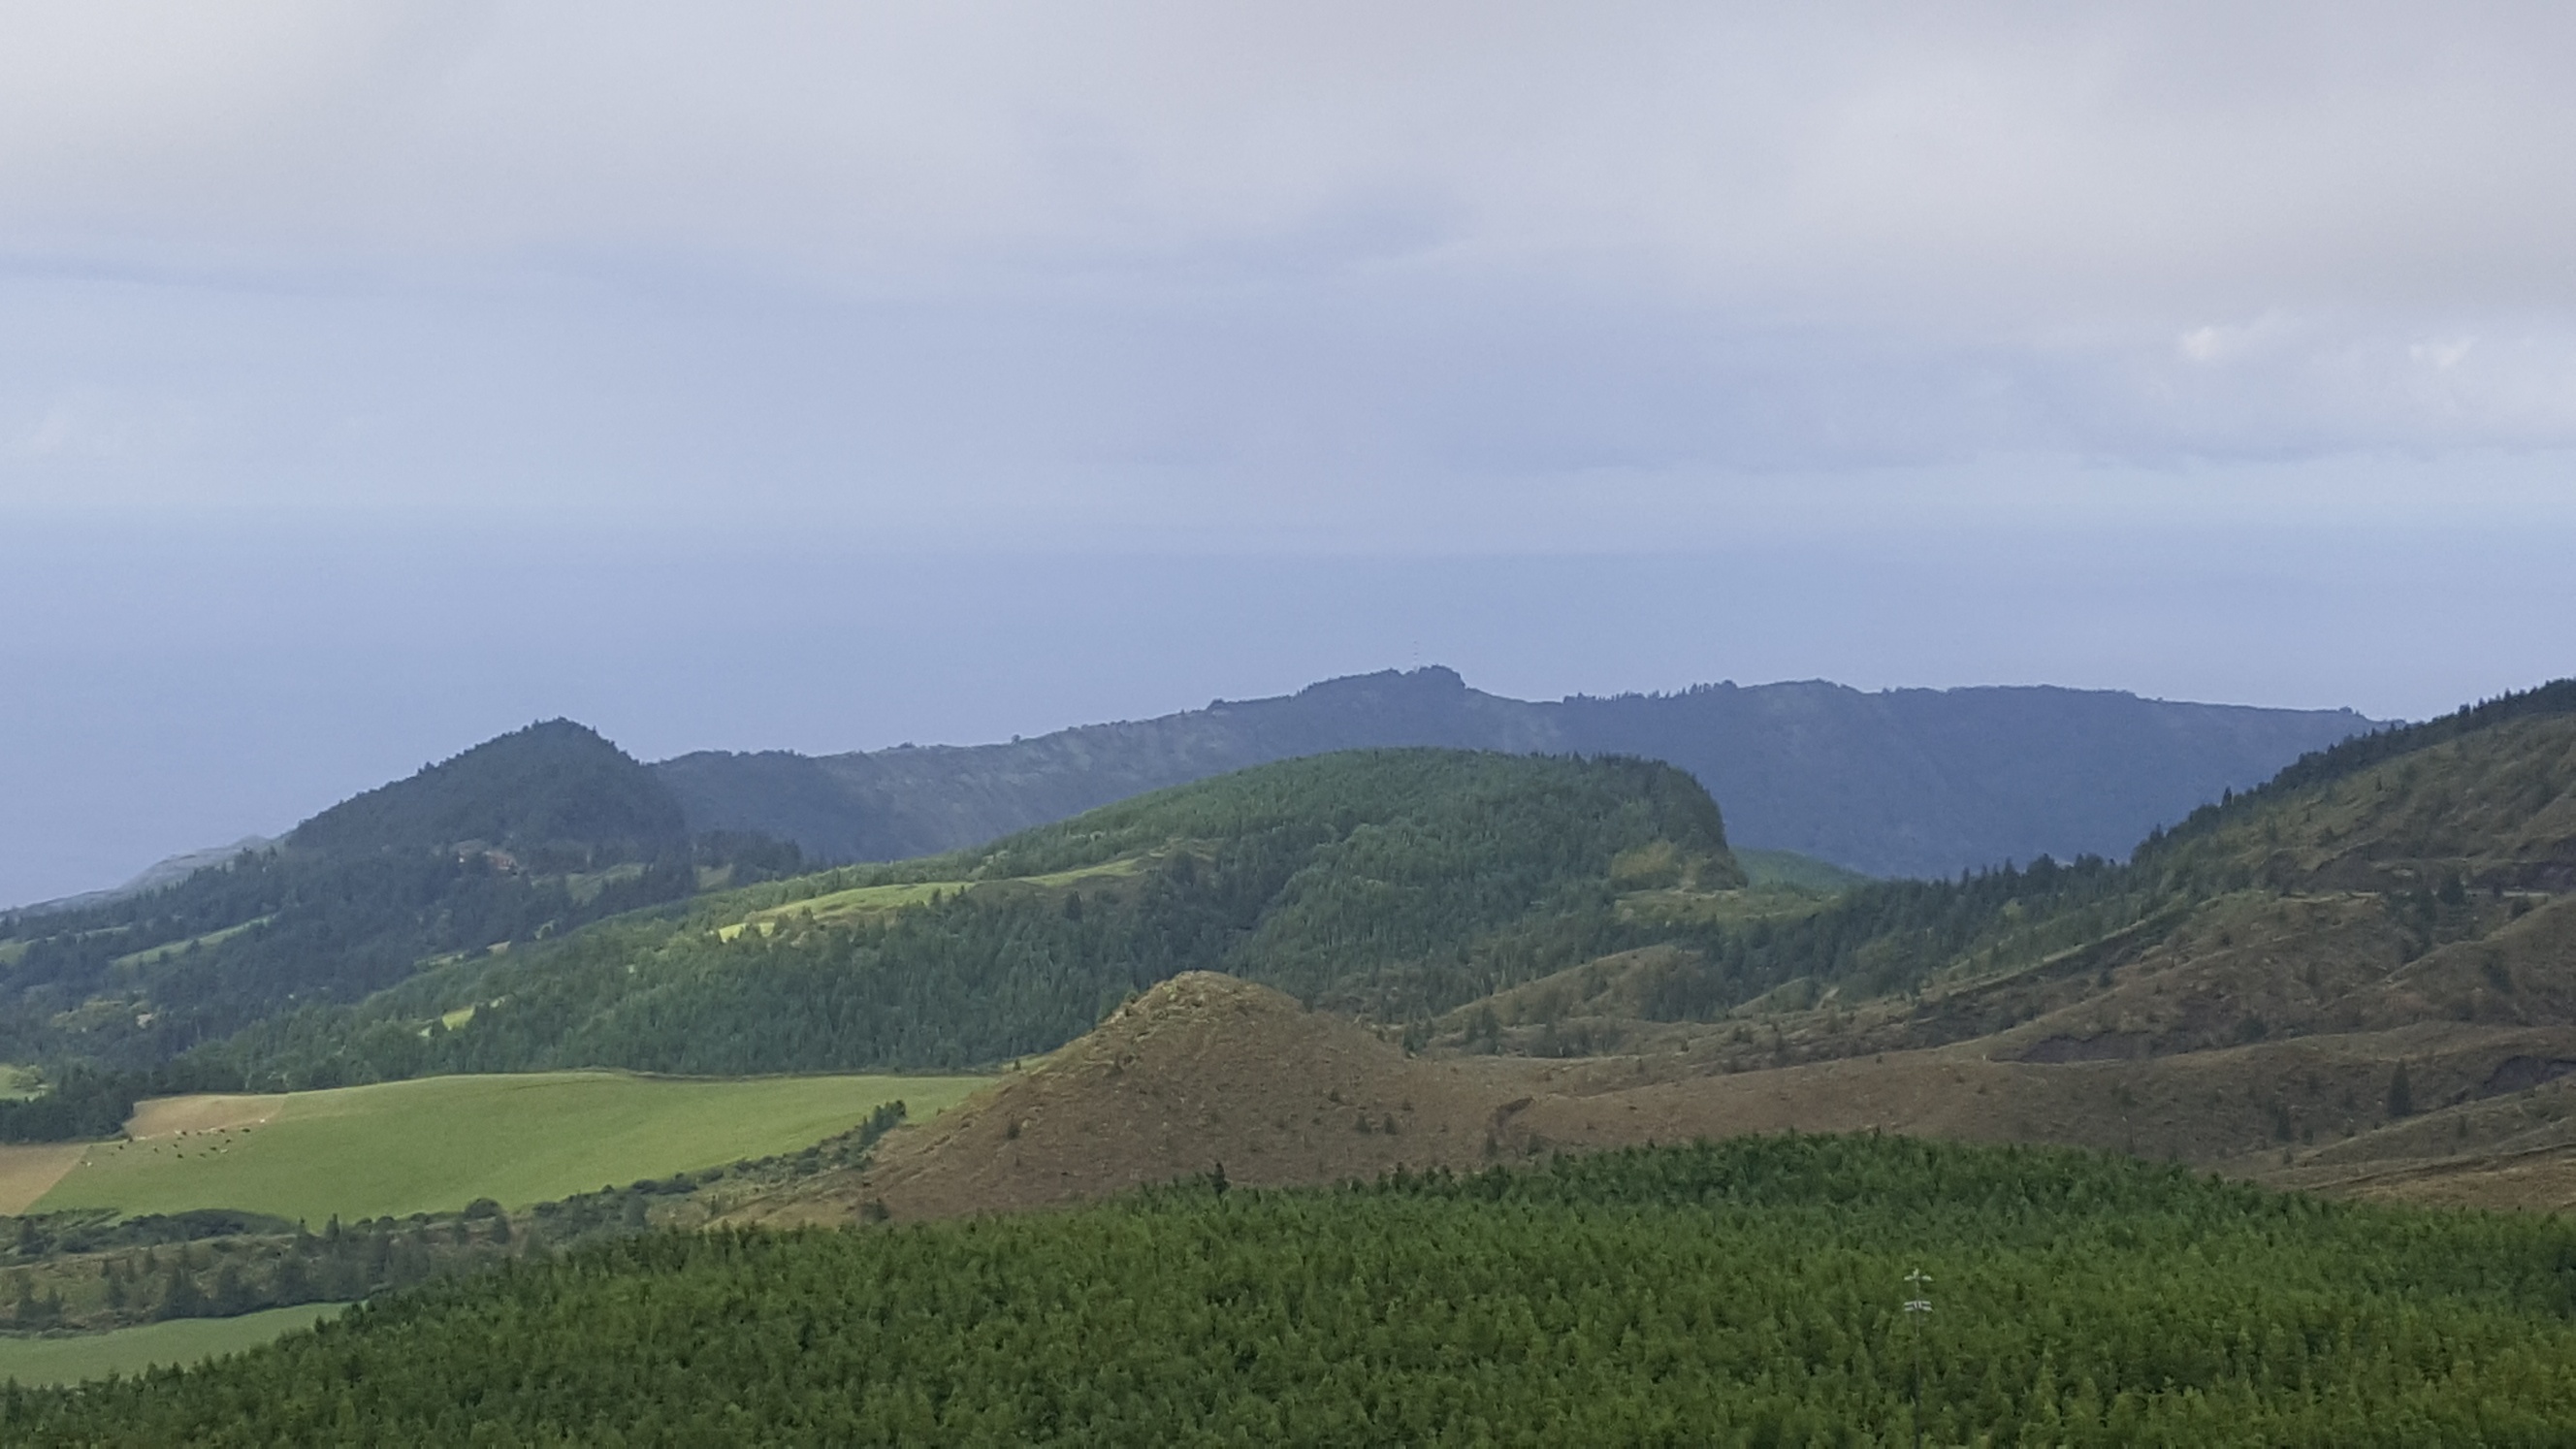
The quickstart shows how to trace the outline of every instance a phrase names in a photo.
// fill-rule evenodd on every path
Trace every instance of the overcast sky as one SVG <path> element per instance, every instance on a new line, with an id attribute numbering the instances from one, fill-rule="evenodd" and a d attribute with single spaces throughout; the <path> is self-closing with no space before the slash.
<path id="1" fill-rule="evenodd" d="M 1322 675 L 1433 661 L 1523 697 L 1823 675 L 1866 687 L 2039 681 L 2411 716 L 2575 671 L 2576 587 L 2576 8 L 2562 5 L 574 4 L 64 3 L 0 15 L 0 900 L 106 885 L 167 852 L 281 828 L 335 798 L 542 714 L 583 717 L 640 752 L 983 739 L 1293 688 Z"/>

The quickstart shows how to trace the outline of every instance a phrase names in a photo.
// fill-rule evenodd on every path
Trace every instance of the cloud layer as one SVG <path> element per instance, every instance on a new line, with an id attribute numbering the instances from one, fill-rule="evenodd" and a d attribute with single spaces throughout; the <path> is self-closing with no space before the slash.
<path id="1" fill-rule="evenodd" d="M 2549 5 L 1802 6 L 1308 5 L 181 5 L 20 8 L 0 56 L 0 307 L 21 345 L 0 369 L 0 499 L 23 506 L 200 499 L 501 502 L 538 492 L 670 500 L 715 487 L 936 511 L 934 494 L 1102 509 L 1182 475 L 1237 500 L 1293 482 L 1429 492 L 1541 475 L 1577 492 L 1606 469 L 1724 488 L 1738 475 L 2034 457 L 2133 464 L 2576 445 L 2576 90 L 2576 12 Z"/>
<path id="2" fill-rule="evenodd" d="M 2576 17 L 2553 5 L 1958 6 L 1115 5 L 255 5 L 216 11 L 169 2 L 19 12 L 0 78 L 9 237 L 17 246 L 188 260 L 663 250 L 765 259 L 858 285 L 962 268 L 1415 267 L 1457 273 L 1593 264 L 1685 295 L 1809 316 L 2217 308 L 2222 323 L 2280 308 L 2565 306 L 2575 137 L 2564 79 Z"/>

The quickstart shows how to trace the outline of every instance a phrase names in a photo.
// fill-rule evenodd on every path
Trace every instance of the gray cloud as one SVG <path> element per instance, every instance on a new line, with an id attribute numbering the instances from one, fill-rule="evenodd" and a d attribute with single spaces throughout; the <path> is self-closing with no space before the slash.
<path id="1" fill-rule="evenodd" d="M 528 456 L 560 475 L 631 479 L 748 452 L 773 478 L 893 470 L 955 484 L 996 472 L 1070 480 L 1128 469 L 1576 472 L 1623 466 L 1842 467 L 2038 452 L 2138 460 L 2576 444 L 2575 192 L 2575 15 L 2558 6 L 1300 6 L 266 6 L 142 5 L 19 12 L 0 60 L 0 230 L 10 307 L 37 322 L 0 402 L 0 485 L 13 500 L 172 486 L 254 496 L 303 471 L 451 498 Z M 831 404 L 836 383 L 875 426 L 860 440 L 799 409 Z M 98 348 L 92 304 L 132 319 L 127 352 Z M 641 417 L 660 440 L 646 461 L 620 433 Z M 367 451 L 370 428 L 405 444 L 401 458 Z"/>
<path id="2" fill-rule="evenodd" d="M 2571 127 L 2563 77 L 2576 19 L 2554 6 L 1562 6 L 774 5 L 255 6 L 219 14 L 168 2 L 20 14 L 5 55 L 7 233 L 17 244 L 204 255 L 479 255 L 516 249 L 667 248 L 764 258 L 856 284 L 970 267 L 1144 265 L 1312 246 L 1341 266 L 1398 261 L 1449 272 L 1614 263 L 1682 292 L 1821 313 L 1918 305 L 1945 315 L 1967 282 L 1976 304 L 2214 307 L 2231 319 L 2271 306 L 2564 304 Z M 1390 205 L 1415 219 L 1394 247 L 1340 250 L 1336 219 Z"/>
<path id="3" fill-rule="evenodd" d="M 46 687 L 0 694 L 0 898 L 101 885 L 157 854 L 263 829 L 530 716 L 574 712 L 645 751 L 1002 736 L 1429 659 L 1522 695 L 1822 674 L 1864 685 L 2036 680 L 2416 714 L 2565 671 L 2576 452 L 2576 9 L 2544 4 L 1198 4 L 128 3 L 10 7 L 0 39 L 0 665 Z"/>

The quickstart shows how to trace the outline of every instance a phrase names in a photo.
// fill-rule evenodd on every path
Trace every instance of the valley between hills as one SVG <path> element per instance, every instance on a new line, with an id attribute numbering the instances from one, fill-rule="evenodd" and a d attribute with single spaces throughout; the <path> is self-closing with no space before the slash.
<path id="1" fill-rule="evenodd" d="M 1540 1181 L 1598 1153 L 1647 1175 L 1774 1168 L 1681 1166 L 1691 1143 L 1943 1141 L 1968 1156 L 1871 1160 L 1874 1145 L 1815 1148 L 1870 1181 L 2041 1180 L 2121 1162 L 2117 1201 L 2205 1177 L 2291 1193 L 2228 1203 L 2343 1201 L 2354 1212 L 2576 1208 L 2576 681 L 2335 743 L 2152 831 L 2126 858 L 2035 859 L 1933 880 L 1873 879 L 1798 855 L 1737 850 L 1719 799 L 1667 762 L 1411 746 L 1293 757 L 1155 791 L 939 856 L 808 869 L 795 847 L 747 833 L 698 834 L 637 765 L 577 726 L 522 730 L 317 818 L 285 840 L 137 898 L 6 917 L 4 1028 L 45 1089 L 0 1107 L 21 1192 L 12 1272 L 22 1332 L 55 1334 L 364 1297 L 404 1304 L 607 1252 L 636 1273 L 668 1235 L 833 1227 L 863 1234 L 1028 1213 L 1075 1226 L 1180 1192 L 1311 1193 L 1364 1214 L 1447 1183 Z M 262 1170 L 303 1195 L 229 1202 L 223 1176 L 161 1176 L 133 1203 L 62 1165 L 193 1103 L 317 1104 L 515 1081 L 625 1081 L 675 1104 L 748 1076 L 799 1102 L 837 1091 L 854 1104 L 782 1137 L 774 1112 L 661 1131 L 643 1107 L 610 1180 L 453 1169 L 453 1185 L 333 1207 L 333 1149 Z M 539 1161 L 593 1145 L 570 1116 L 513 1150 Z M 71 1399 L 33 1401 L 26 1424 L 86 1422 Z M 2137 1380 L 2153 1413 L 2200 1413 Z M 1602 1200 L 1664 1203 L 1661 1187 L 1627 1185 Z M 2088 1409 L 2111 1434 L 2115 1392 Z M 678 1248 L 672 1272 L 715 1272 Z"/>

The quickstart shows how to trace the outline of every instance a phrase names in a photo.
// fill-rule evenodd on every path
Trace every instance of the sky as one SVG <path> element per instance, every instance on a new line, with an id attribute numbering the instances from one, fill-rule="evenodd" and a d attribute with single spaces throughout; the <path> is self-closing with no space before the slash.
<path id="1" fill-rule="evenodd" d="M 332 801 L 537 717 L 579 717 L 649 759 L 701 748 L 844 749 L 990 739 L 1294 689 L 1330 675 L 1437 662 L 1520 698 L 1825 676 L 1865 688 L 2041 682 L 2410 718 L 2576 671 L 2576 88 L 2576 8 L 2537 4 L 1099 4 L 61 3 L 0 12 L 0 903 L 109 885 L 168 853 L 281 830 Z"/>

